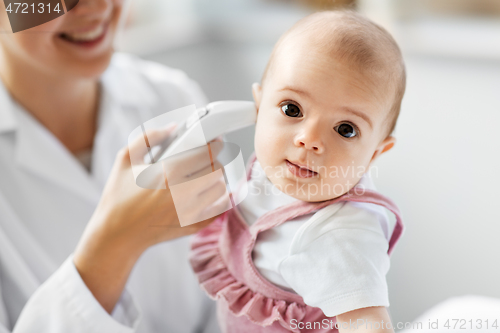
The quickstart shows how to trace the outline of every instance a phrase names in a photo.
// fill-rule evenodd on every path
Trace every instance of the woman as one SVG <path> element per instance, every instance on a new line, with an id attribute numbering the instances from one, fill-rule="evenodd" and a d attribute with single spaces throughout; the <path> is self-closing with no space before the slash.
<path id="1" fill-rule="evenodd" d="M 210 301 L 204 297 L 195 282 L 187 261 L 188 240 L 184 237 L 207 225 L 211 220 L 180 229 L 169 190 L 142 190 L 135 185 L 130 166 L 129 152 L 126 146 L 128 134 L 136 127 L 159 114 L 190 104 L 203 105 L 206 101 L 198 86 L 181 72 L 123 55 L 113 55 L 113 42 L 122 7 L 122 0 L 80 0 L 79 4 L 65 15 L 37 27 L 17 33 L 0 33 L 0 328 L 0 332 L 215 332 Z M 214 203 L 226 188 L 220 181 L 199 189 L 198 202 Z M 0 3 L 0 31 L 10 31 L 5 6 Z M 180 207 L 196 214 L 206 207 L 196 207 L 193 200 Z M 160 141 L 169 131 L 152 133 L 151 141 Z M 188 174 L 193 170 L 182 170 Z"/>

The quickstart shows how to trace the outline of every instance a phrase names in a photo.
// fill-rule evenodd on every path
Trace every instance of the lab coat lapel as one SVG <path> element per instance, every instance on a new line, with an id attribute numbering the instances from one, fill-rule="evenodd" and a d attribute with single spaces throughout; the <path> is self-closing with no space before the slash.
<path id="1" fill-rule="evenodd" d="M 129 73 L 110 67 L 104 74 L 101 79 L 101 100 L 99 122 L 99 128 L 94 143 L 92 174 L 98 184 L 104 185 L 112 168 L 117 152 L 127 144 L 129 135 L 137 126 L 157 115 L 152 110 L 160 104 L 158 97 L 149 90 L 145 88 L 145 83 L 134 80 L 130 80 Z M 135 68 L 131 65 L 127 65 L 126 68 Z M 119 57 L 119 61 L 127 61 Z"/>
<path id="2" fill-rule="evenodd" d="M 98 130 L 95 137 L 92 160 L 92 175 L 98 184 L 103 187 L 108 178 L 117 154 L 119 150 L 127 145 L 127 138 L 131 131 L 141 123 L 137 110 L 132 103 L 125 103 L 119 99 L 115 90 L 116 86 L 120 87 L 120 82 L 108 82 L 104 81 L 102 85 L 101 96 L 100 113 L 98 121 Z M 128 95 L 129 99 L 133 99 L 134 93 L 126 94 L 127 90 L 122 91 L 123 96 Z"/>
<path id="3" fill-rule="evenodd" d="M 16 161 L 22 169 L 44 178 L 97 204 L 102 189 L 111 169 L 115 156 L 112 152 L 116 152 L 126 144 L 128 135 L 135 127 L 157 115 L 150 111 L 160 104 L 158 97 L 142 85 L 125 77 L 123 72 L 109 67 L 101 79 L 102 97 L 100 108 L 98 132 L 94 143 L 92 159 L 92 176 L 88 174 L 80 164 L 62 144 L 44 127 L 13 101 L 0 81 L 0 132 L 10 130 L 16 130 Z M 117 58 L 123 61 L 129 61 L 124 58 Z M 114 127 L 108 123 L 113 121 Z"/>
<path id="4" fill-rule="evenodd" d="M 93 203 L 97 203 L 101 192 L 83 167 L 63 145 L 43 126 L 35 119 L 25 111 L 18 108 L 17 117 L 16 149 L 15 158 L 20 168 L 50 181 L 65 189 L 77 194 Z"/>
<path id="5" fill-rule="evenodd" d="M 17 125 L 14 116 L 12 112 L 12 102 L 6 90 L 3 85 L 0 79 L 0 133 L 7 131 L 14 130 Z"/>

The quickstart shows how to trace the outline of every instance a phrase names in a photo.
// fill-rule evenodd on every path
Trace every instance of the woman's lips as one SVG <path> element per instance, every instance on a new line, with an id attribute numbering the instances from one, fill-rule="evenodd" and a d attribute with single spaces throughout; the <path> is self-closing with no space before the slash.
<path id="1" fill-rule="evenodd" d="M 108 24 L 102 24 L 91 30 L 85 32 L 75 33 L 64 33 L 60 34 L 60 38 L 61 38 L 67 42 L 71 43 L 75 45 L 87 47 L 92 47 L 97 45 L 104 40 L 108 30 Z"/>
<path id="2" fill-rule="evenodd" d="M 314 177 L 318 176 L 318 173 L 309 169 L 302 167 L 287 160 L 286 159 L 286 163 L 289 171 L 294 175 L 300 178 L 307 178 Z"/>

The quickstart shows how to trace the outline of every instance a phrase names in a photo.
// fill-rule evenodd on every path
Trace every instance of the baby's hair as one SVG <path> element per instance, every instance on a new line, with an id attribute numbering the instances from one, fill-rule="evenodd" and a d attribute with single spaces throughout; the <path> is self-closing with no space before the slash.
<path id="1" fill-rule="evenodd" d="M 282 36 L 276 44 L 266 67 L 261 81 L 263 86 L 273 69 L 273 62 L 282 45 L 291 38 L 307 32 L 314 31 L 314 35 L 307 40 L 320 48 L 326 48 L 334 59 L 339 60 L 351 66 L 376 82 L 382 82 L 388 86 L 390 90 L 394 92 L 394 99 L 386 120 L 387 126 L 387 137 L 393 133 L 400 112 L 402 100 L 406 85 L 406 70 L 401 52 L 394 38 L 383 28 L 358 13 L 348 10 L 341 10 L 337 11 L 325 11 L 312 14 L 300 20 Z"/>

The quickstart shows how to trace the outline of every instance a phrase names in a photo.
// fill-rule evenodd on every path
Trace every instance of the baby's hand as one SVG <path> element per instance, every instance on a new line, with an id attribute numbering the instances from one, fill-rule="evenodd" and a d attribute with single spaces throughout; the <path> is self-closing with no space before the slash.
<path id="1" fill-rule="evenodd" d="M 340 333 L 353 332 L 362 333 L 395 333 L 387 310 L 385 307 L 368 307 L 341 314 L 337 316 L 337 326 Z"/>

